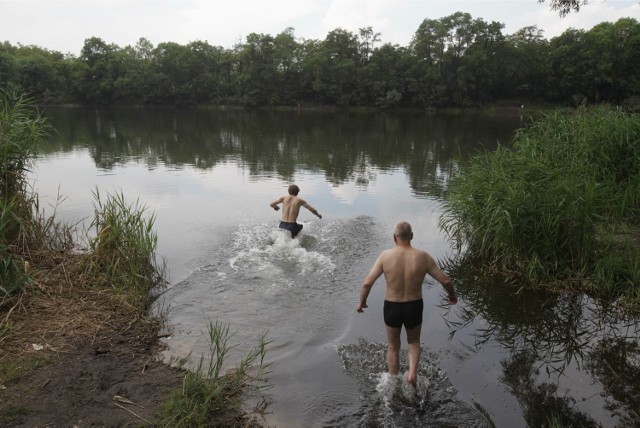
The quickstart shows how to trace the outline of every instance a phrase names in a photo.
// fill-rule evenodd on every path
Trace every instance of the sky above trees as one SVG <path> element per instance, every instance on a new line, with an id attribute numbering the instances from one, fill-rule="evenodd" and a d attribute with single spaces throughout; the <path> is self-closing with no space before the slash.
<path id="1" fill-rule="evenodd" d="M 205 41 L 212 45 L 228 48 L 243 42 L 250 33 L 278 34 L 289 27 L 294 28 L 295 37 L 307 39 L 324 39 L 330 31 L 339 28 L 356 33 L 360 28 L 369 27 L 381 35 L 381 42 L 407 46 L 415 32 L 424 19 L 439 19 L 458 11 L 469 13 L 472 17 L 505 24 L 503 34 L 513 34 L 523 27 L 536 26 L 544 31 L 544 36 L 549 39 L 559 35 L 569 28 L 589 29 L 601 22 L 614 22 L 623 17 L 640 18 L 640 3 L 636 0 L 592 0 L 577 13 L 572 13 L 563 18 L 550 9 L 548 0 L 542 4 L 535 0 L 272 0 L 236 0 L 230 1 L 184 0 L 0 0 L 0 42 L 7 41 L 13 44 L 34 45 L 52 50 L 79 55 L 85 40 L 91 37 L 97 37 L 120 46 L 134 45 L 142 36 L 156 45 L 163 42 L 187 43 L 198 40 Z"/>

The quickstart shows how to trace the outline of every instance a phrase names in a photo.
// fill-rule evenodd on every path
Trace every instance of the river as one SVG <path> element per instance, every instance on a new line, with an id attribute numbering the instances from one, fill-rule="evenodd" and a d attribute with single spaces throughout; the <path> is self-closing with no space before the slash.
<path id="1" fill-rule="evenodd" d="M 229 325 L 233 333 L 227 365 L 234 366 L 263 336 L 267 339 L 268 388 L 246 405 L 266 404 L 263 422 L 271 426 L 542 426 L 554 420 L 585 426 L 613 426 L 638 424 L 640 366 L 638 320 L 624 318 L 602 303 L 582 295 L 567 295 L 519 290 L 489 278 L 476 278 L 455 259 L 458 254 L 436 226 L 449 181 L 472 153 L 510 144 L 515 131 L 528 120 L 517 114 L 451 114 L 347 112 L 121 108 L 113 109 L 51 108 L 44 111 L 56 130 L 39 154 L 31 177 L 42 204 L 68 223 L 85 225 L 93 214 L 92 190 L 123 193 L 130 202 L 138 200 L 154 213 L 159 255 L 166 261 L 168 285 L 157 301 L 155 309 L 163 312 L 170 332 L 163 358 L 167 361 L 186 358 L 192 368 L 209 349 L 207 325 L 213 319 Z M 406 219 L 414 228 L 413 246 L 429 251 L 453 277 L 460 299 L 456 306 L 447 306 L 441 285 L 428 278 L 424 286 L 425 304 L 418 389 L 414 392 L 401 380 L 386 375 L 384 323 L 382 319 L 383 277 L 375 284 L 365 313 L 355 313 L 360 285 L 379 252 L 393 245 L 391 234 L 395 222 Z M 277 229 L 279 215 L 268 204 L 286 193 L 288 183 L 297 183 L 302 197 L 323 215 L 321 220 L 303 209 L 299 220 L 305 227 L 297 240 Z"/>

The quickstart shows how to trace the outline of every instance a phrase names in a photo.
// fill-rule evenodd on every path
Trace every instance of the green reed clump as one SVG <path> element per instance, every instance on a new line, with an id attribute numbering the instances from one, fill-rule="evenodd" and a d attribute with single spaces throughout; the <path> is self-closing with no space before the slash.
<path id="1" fill-rule="evenodd" d="M 639 284 L 638 246 L 609 232 L 611 228 L 601 226 L 619 223 L 631 224 L 637 234 L 640 217 L 640 117 L 604 108 L 597 108 L 570 115 L 553 113 L 517 134 L 512 149 L 500 147 L 494 152 L 475 156 L 452 182 L 439 224 L 447 235 L 461 246 L 465 245 L 470 253 L 488 268 L 537 283 L 577 282 L 598 291 L 617 292 Z"/>
<path id="2" fill-rule="evenodd" d="M 34 198 L 28 191 L 27 174 L 34 160 L 36 147 L 48 134 L 49 126 L 44 118 L 33 108 L 31 100 L 23 95 L 2 91 L 0 95 L 0 295 L 9 295 L 20 291 L 28 280 L 21 254 L 30 246 L 37 231 L 33 218 Z"/>
<path id="3" fill-rule="evenodd" d="M 89 270 L 96 283 L 113 287 L 130 293 L 131 303 L 142 308 L 147 308 L 151 301 L 149 291 L 163 281 L 164 265 L 159 264 L 156 258 L 157 236 L 153 229 L 155 218 L 153 214 L 147 215 L 145 206 L 140 205 L 138 201 L 132 204 L 127 203 L 122 193 L 108 194 L 104 200 L 97 189 L 93 193 L 95 204 L 95 216 L 90 227 L 96 234 L 90 241 L 91 259 Z"/>
<path id="4" fill-rule="evenodd" d="M 268 365 L 264 361 L 267 343 L 263 334 L 259 340 L 259 344 L 242 359 L 236 368 L 223 373 L 224 362 L 232 348 L 228 341 L 233 337 L 228 324 L 209 320 L 208 324 L 209 344 L 210 351 L 208 357 L 201 356 L 196 372 L 190 372 L 185 375 L 182 388 L 174 390 L 164 405 L 161 418 L 161 425 L 175 427 L 208 426 L 223 426 L 236 425 L 234 418 L 241 415 L 242 396 L 246 389 L 252 387 L 260 389 L 265 387 L 257 384 L 264 381 L 268 372 Z"/>
<path id="5" fill-rule="evenodd" d="M 601 193 L 608 201 L 600 204 L 598 214 L 616 218 L 623 218 L 636 223 L 640 222 L 640 194 L 638 190 L 640 183 L 640 114 L 629 114 L 607 107 L 601 106 L 587 110 L 581 110 L 570 116 L 557 111 L 518 134 L 515 140 L 515 149 L 528 159 L 538 159 L 549 165 L 560 168 L 577 179 L 593 176 L 597 183 Z"/>

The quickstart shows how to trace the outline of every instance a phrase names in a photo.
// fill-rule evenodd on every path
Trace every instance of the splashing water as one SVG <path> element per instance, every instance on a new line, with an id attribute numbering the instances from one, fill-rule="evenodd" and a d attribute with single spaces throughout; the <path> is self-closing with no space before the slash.
<path id="1" fill-rule="evenodd" d="M 316 241 L 315 237 L 305 234 L 296 239 L 292 239 L 289 232 L 263 224 L 242 224 L 235 233 L 233 245 L 234 256 L 229 259 L 230 265 L 236 273 L 248 272 L 254 276 L 259 275 L 262 279 L 273 280 L 283 278 L 283 273 L 287 273 L 287 277 L 293 279 L 297 276 L 311 273 L 328 274 L 336 268 L 330 257 L 311 249 Z"/>
<path id="2" fill-rule="evenodd" d="M 361 338 L 358 344 L 339 345 L 338 352 L 345 371 L 359 382 L 363 401 L 361 412 L 348 418 L 341 418 L 330 423 L 365 426 L 396 426 L 401 427 L 424 426 L 453 426 L 480 427 L 493 426 L 483 413 L 477 409 L 477 405 L 463 402 L 456 398 L 457 392 L 451 384 L 443 370 L 438 367 L 438 357 L 423 347 L 418 368 L 418 378 L 416 389 L 406 381 L 406 373 L 391 376 L 386 370 L 386 344 L 368 342 Z M 400 360 L 401 366 L 407 367 L 407 358 L 406 351 L 401 349 Z"/>
<path id="3" fill-rule="evenodd" d="M 379 380 L 375 388 L 380 395 L 384 403 L 387 408 L 393 408 L 395 403 L 401 403 L 408 406 L 419 406 L 424 404 L 424 400 L 428 391 L 429 381 L 425 376 L 418 376 L 416 387 L 408 383 L 406 380 L 407 373 L 392 375 L 387 372 L 379 374 Z"/>

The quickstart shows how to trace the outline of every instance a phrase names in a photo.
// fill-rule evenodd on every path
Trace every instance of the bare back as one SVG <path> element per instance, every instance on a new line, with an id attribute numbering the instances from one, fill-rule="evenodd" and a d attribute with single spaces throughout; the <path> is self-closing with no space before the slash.
<path id="1" fill-rule="evenodd" d="M 300 212 L 300 208 L 304 202 L 303 200 L 295 196 L 291 195 L 287 195 L 282 197 L 283 206 L 281 219 L 285 222 L 296 222 Z"/>
<path id="2" fill-rule="evenodd" d="M 306 208 L 315 213 L 317 213 L 315 209 L 309 205 L 308 205 L 306 201 L 293 195 L 287 195 L 280 198 L 276 201 L 278 203 L 282 202 L 283 204 L 281 220 L 285 222 L 296 222 L 300 212 L 300 208 L 304 206 Z"/>
<path id="3" fill-rule="evenodd" d="M 422 298 L 422 285 L 426 275 L 430 275 L 448 289 L 451 287 L 451 282 L 447 275 L 439 268 L 432 257 L 424 251 L 414 248 L 409 245 L 399 245 L 394 248 L 382 252 L 365 280 L 365 284 L 370 287 L 380 275 L 384 274 L 387 285 L 385 293 L 385 300 L 395 302 L 401 302 L 417 300 Z"/>
<path id="4" fill-rule="evenodd" d="M 429 271 L 430 257 L 426 252 L 410 247 L 397 247 L 390 250 L 384 251 L 381 255 L 382 268 L 387 284 L 385 296 L 385 300 L 399 302 L 416 300 L 422 298 L 422 284 L 426 275 Z"/>
<path id="5" fill-rule="evenodd" d="M 281 219 L 283 222 L 292 223 L 296 222 L 300 212 L 300 207 L 304 207 L 321 219 L 322 215 L 313 207 L 304 200 L 294 195 L 291 194 L 280 197 L 269 205 L 275 210 L 279 210 L 278 204 L 283 203 Z"/>

